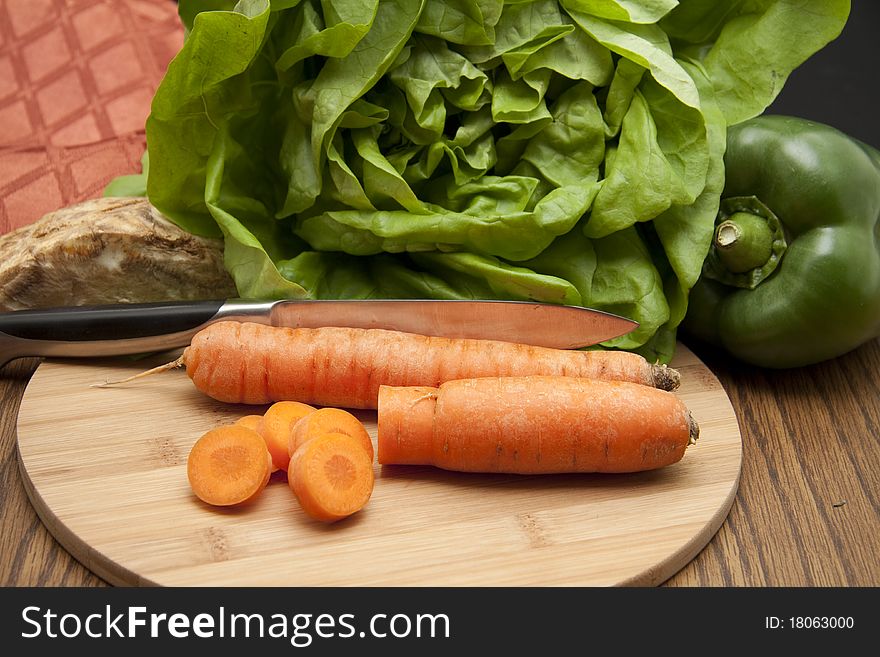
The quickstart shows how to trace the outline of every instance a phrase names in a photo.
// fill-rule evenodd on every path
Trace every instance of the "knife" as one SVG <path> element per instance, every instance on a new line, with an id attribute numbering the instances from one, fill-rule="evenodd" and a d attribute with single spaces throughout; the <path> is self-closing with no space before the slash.
<path id="1" fill-rule="evenodd" d="M 228 300 L 186 301 L 31 309 L 0 313 L 0 366 L 19 357 L 92 357 L 156 352 L 186 346 L 195 333 L 212 323 L 223 320 L 256 322 L 269 325 L 310 328 L 337 326 L 357 328 L 378 328 L 445 337 L 491 339 L 567 349 L 592 345 L 626 334 L 638 326 L 637 322 L 611 313 L 582 307 L 520 301 L 426 300 L 412 299 L 354 300 L 291 300 L 269 301 L 232 299 Z"/>

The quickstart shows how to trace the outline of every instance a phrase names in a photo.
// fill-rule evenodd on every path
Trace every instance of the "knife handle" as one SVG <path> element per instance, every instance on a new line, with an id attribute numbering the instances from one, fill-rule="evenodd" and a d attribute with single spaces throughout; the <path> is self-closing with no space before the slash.
<path id="1" fill-rule="evenodd" d="M 35 309 L 0 314 L 0 332 L 20 339 L 51 341 L 84 341 L 126 339 L 168 334 L 186 330 L 201 325 L 215 315 L 222 306 L 224 301 L 196 301 L 192 302 L 158 304 L 141 304 Z"/>
<path id="2" fill-rule="evenodd" d="M 36 309 L 0 313 L 0 366 L 13 359 L 27 356 L 82 357 L 118 355 L 160 351 L 185 346 L 196 332 L 211 323 L 224 319 L 268 322 L 273 302 L 208 300 L 200 301 L 166 302 Z"/>

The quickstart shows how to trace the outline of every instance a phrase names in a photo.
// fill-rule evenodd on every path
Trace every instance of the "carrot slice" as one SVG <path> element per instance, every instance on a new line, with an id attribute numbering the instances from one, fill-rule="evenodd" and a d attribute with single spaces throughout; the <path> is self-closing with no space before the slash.
<path id="1" fill-rule="evenodd" d="M 300 419 L 317 410 L 313 406 L 293 401 L 281 401 L 273 404 L 267 409 L 257 430 L 263 438 L 272 457 L 274 466 L 278 469 L 287 470 L 290 456 L 288 452 L 288 447 L 291 430 Z"/>
<path id="2" fill-rule="evenodd" d="M 369 434 L 361 421 L 355 416 L 349 412 L 339 408 L 325 407 L 303 417 L 294 425 L 290 437 L 288 448 L 289 454 L 293 454 L 300 446 L 319 435 L 326 433 L 338 433 L 347 435 L 357 440 L 367 452 L 372 461 L 374 454 L 374 447 Z"/>
<path id="3" fill-rule="evenodd" d="M 263 415 L 251 414 L 239 418 L 234 424 L 246 427 L 255 431 L 259 432 L 260 423 L 263 421 Z M 271 452 L 270 457 L 271 464 L 270 469 L 273 474 L 280 469 L 271 458 Z M 267 445 L 267 451 L 268 449 L 268 443 Z"/>
<path id="4" fill-rule="evenodd" d="M 261 415 L 252 414 L 250 415 L 246 415 L 238 419 L 234 424 L 240 425 L 253 430 L 257 431 L 260 423 L 264 417 Z"/>
<path id="5" fill-rule="evenodd" d="M 370 499 L 374 485 L 372 460 L 357 440 L 344 434 L 328 433 L 315 437 L 296 450 L 290 460 L 288 475 L 288 483 L 306 514 L 317 520 L 325 522 L 335 522 L 351 515 L 362 509 Z"/>
<path id="6" fill-rule="evenodd" d="M 247 502 L 255 498 L 268 485 L 271 469 L 271 460 L 262 437 L 255 431 L 239 425 L 227 425 L 210 430 L 197 440 L 190 451 L 187 463 L 188 480 L 195 495 L 206 503 L 219 506 L 229 506 Z"/>

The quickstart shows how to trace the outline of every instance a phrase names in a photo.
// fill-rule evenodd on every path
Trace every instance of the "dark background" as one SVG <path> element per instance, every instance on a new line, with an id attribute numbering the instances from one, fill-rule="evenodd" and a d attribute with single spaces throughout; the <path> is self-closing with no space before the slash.
<path id="1" fill-rule="evenodd" d="M 875 147 L 880 149 L 880 0 L 853 0 L 850 17 L 840 37 L 818 52 L 792 73 L 775 102 L 767 109 L 766 113 L 798 116 L 831 125 Z"/>

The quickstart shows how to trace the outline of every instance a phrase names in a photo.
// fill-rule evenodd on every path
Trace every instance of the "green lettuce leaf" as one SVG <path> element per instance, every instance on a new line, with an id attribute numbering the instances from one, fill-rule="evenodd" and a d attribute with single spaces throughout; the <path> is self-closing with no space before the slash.
<path id="1" fill-rule="evenodd" d="M 673 39 L 682 41 L 682 54 L 702 60 L 728 124 L 733 125 L 758 115 L 778 96 L 788 76 L 810 56 L 839 36 L 848 18 L 851 6 L 850 0 L 721 0 L 714 2 L 699 0 L 681 0 L 680 5 L 661 21 L 660 25 Z"/>
<path id="2" fill-rule="evenodd" d="M 139 173 L 119 176 L 112 180 L 103 190 L 103 195 L 107 197 L 124 197 L 129 196 L 142 197 L 147 195 L 147 180 L 149 173 L 149 151 L 144 151 L 141 160 L 141 172 Z"/>
<path id="3" fill-rule="evenodd" d="M 601 18 L 636 23 L 656 23 L 678 5 L 678 0 L 562 0 L 562 5 L 568 9 L 587 13 Z"/>
<path id="4" fill-rule="evenodd" d="M 850 10 L 850 0 L 792 0 L 775 2 L 765 1 L 746 3 L 745 8 L 751 10 L 727 22 L 704 59 L 704 65 L 716 91 L 719 103 L 729 124 L 736 124 L 759 114 L 777 97 L 783 86 L 785 79 L 813 53 L 820 49 L 840 34 Z"/>
<path id="5" fill-rule="evenodd" d="M 531 211 L 523 209 L 530 196 L 520 179 L 501 178 L 496 181 L 483 176 L 477 192 L 464 185 L 468 206 L 461 212 L 440 209 L 424 214 L 393 210 L 368 212 L 351 210 L 328 211 L 302 220 L 295 229 L 296 234 L 317 250 L 338 251 L 360 256 L 408 251 L 465 250 L 517 260 L 530 258 L 547 246 L 553 238 L 568 231 L 588 209 L 596 191 L 596 186 L 574 185 L 555 189 L 542 198 Z"/>
<path id="6" fill-rule="evenodd" d="M 622 124 L 617 152 L 610 166 L 606 166 L 606 178 L 594 204 L 586 232 L 590 237 L 602 237 L 642 221 L 651 220 L 671 206 L 692 203 L 704 189 L 709 162 L 708 136 L 704 113 L 681 103 L 664 88 L 649 79 L 642 82 L 635 92 Z"/>
<path id="7" fill-rule="evenodd" d="M 723 160 L 726 144 L 726 121 L 708 76 L 699 64 L 685 61 L 684 66 L 694 78 L 700 92 L 708 132 L 709 160 L 705 187 L 693 203 L 674 206 L 658 215 L 650 224 L 653 231 L 646 240 L 664 284 L 664 291 L 670 310 L 669 318 L 638 351 L 651 360 L 658 360 L 675 348 L 677 328 L 686 315 L 688 294 L 698 279 L 714 233 L 716 218 L 725 181 Z"/>

